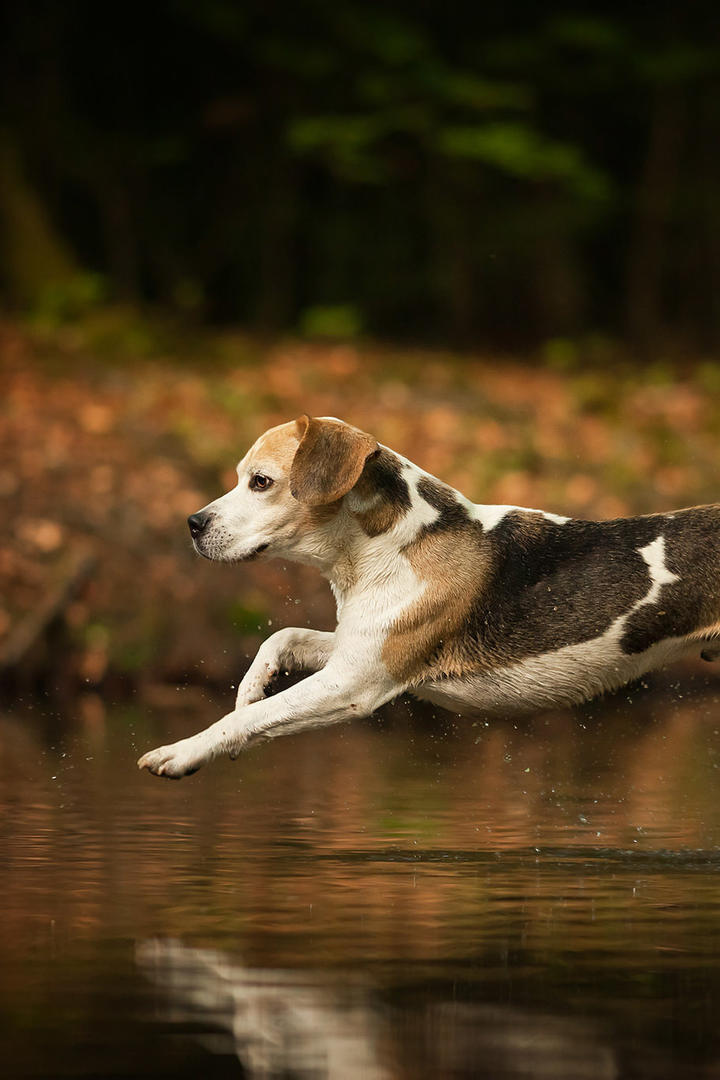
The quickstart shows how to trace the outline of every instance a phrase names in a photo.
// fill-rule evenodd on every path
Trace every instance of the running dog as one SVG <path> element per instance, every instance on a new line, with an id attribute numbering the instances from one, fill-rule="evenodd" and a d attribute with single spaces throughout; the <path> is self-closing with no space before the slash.
<path id="1" fill-rule="evenodd" d="M 720 654 L 720 505 L 709 505 L 662 514 L 595 522 L 515 506 L 476 504 L 362 431 L 337 419 L 303 417 L 265 432 L 237 465 L 238 486 L 187 519 L 196 551 L 208 559 L 229 562 L 278 557 L 312 565 L 328 578 L 337 603 L 337 628 L 331 633 L 299 628 L 282 629 L 264 641 L 240 685 L 234 710 L 199 734 L 146 753 L 137 764 L 158 776 L 180 779 L 223 753 L 233 758 L 259 740 L 367 715 L 403 692 L 463 714 L 514 712 L 574 704 L 618 687 L 656 667 L 695 651 L 708 660 Z M 264 693 L 280 672 L 310 671 L 309 677 L 268 698 Z"/>

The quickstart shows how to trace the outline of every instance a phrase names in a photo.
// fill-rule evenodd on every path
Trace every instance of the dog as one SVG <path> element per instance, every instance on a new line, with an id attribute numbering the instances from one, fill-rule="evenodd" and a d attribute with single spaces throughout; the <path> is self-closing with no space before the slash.
<path id="1" fill-rule="evenodd" d="M 315 566 L 329 581 L 338 607 L 335 632 L 287 627 L 265 640 L 239 686 L 234 710 L 199 734 L 146 753 L 137 763 L 159 777 L 182 778 L 223 753 L 233 757 L 260 740 L 368 715 L 403 692 L 462 714 L 517 712 L 575 704 L 620 686 L 654 668 L 694 651 L 709 660 L 720 654 L 720 504 L 609 521 L 587 521 L 515 506 L 476 504 L 358 428 L 337 419 L 301 417 L 264 433 L 237 466 L 238 486 L 187 519 L 195 550 L 208 559 L 232 563 L 277 557 Z M 265 691 L 279 672 L 309 672 L 306 678 L 268 698 Z"/>

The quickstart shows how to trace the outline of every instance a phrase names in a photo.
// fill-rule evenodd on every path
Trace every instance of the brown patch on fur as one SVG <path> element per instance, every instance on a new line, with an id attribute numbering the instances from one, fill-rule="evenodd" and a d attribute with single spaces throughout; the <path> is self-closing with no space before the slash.
<path id="1" fill-rule="evenodd" d="M 303 528 L 307 528 L 308 531 L 321 526 L 325 524 L 339 513 L 341 507 L 341 503 L 337 501 L 326 505 L 312 506 L 302 506 L 302 516 Z"/>
<path id="2" fill-rule="evenodd" d="M 269 457 L 279 465 L 287 475 L 290 471 L 298 448 L 299 438 L 295 422 L 291 422 L 270 429 L 258 439 L 253 449 L 253 458 L 260 455 Z"/>
<path id="3" fill-rule="evenodd" d="M 353 491 L 361 500 L 374 501 L 367 509 L 355 511 L 355 516 L 363 531 L 371 538 L 388 531 L 409 511 L 412 505 L 408 485 L 402 474 L 402 465 L 394 453 L 382 447 L 377 453 L 370 457 Z"/>
<path id="4" fill-rule="evenodd" d="M 289 476 L 303 434 L 309 423 L 309 418 L 303 417 L 298 420 L 283 424 L 270 429 L 258 438 L 250 453 L 250 468 L 256 462 L 258 468 L 267 467 L 268 462 L 276 464 L 280 473 Z M 328 504 L 314 505 L 298 504 L 299 529 L 304 532 L 309 532 L 324 525 L 339 513 L 341 505 L 338 501 Z"/>
<path id="5" fill-rule="evenodd" d="M 384 501 L 378 501 L 376 505 L 372 506 L 365 510 L 355 512 L 355 516 L 361 527 L 368 537 L 375 537 L 387 531 L 395 525 L 405 512 L 402 508 L 390 502 Z"/>
<path id="6" fill-rule="evenodd" d="M 339 500 L 356 484 L 370 455 L 376 452 L 378 444 L 374 437 L 348 424 L 339 421 L 304 417 L 295 422 L 301 438 L 290 469 L 291 494 L 302 503 L 312 506 L 325 505 Z"/>
<path id="7" fill-rule="evenodd" d="M 278 426 L 269 430 L 257 440 L 252 457 L 260 462 L 271 459 L 285 475 L 290 474 L 293 462 L 297 452 L 300 439 L 305 428 L 299 420 Z M 324 505 L 301 505 L 303 527 L 309 530 L 324 524 L 338 513 L 341 504 L 337 502 Z"/>
<path id="8" fill-rule="evenodd" d="M 393 678 L 407 685 L 429 678 L 460 676 L 468 673 L 468 651 L 463 632 L 468 620 L 471 608 L 482 591 L 489 575 L 490 559 L 480 533 L 471 522 L 461 528 L 444 531 L 427 531 L 405 549 L 404 553 L 419 578 L 428 584 L 422 595 L 393 625 L 383 647 L 383 660 Z"/>

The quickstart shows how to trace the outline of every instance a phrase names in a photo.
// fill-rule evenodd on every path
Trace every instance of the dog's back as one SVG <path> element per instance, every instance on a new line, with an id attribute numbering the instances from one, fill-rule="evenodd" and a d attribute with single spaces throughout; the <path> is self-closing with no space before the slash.
<path id="1" fill-rule="evenodd" d="M 479 557 L 487 565 L 483 588 L 474 599 L 460 633 L 443 642 L 430 660 L 432 685 L 417 692 L 438 702 L 452 699 L 456 708 L 469 703 L 478 708 L 535 707 L 582 700 L 602 690 L 616 687 L 665 661 L 720 637 L 720 506 L 706 506 L 672 513 L 601 522 L 570 520 L 559 524 L 534 511 L 511 510 L 492 529 L 479 531 L 474 507 L 467 510 L 467 530 L 475 531 Z"/>

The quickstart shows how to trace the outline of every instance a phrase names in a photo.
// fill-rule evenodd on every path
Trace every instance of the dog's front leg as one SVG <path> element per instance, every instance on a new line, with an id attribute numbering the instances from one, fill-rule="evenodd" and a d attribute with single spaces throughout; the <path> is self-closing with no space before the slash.
<path id="1" fill-rule="evenodd" d="M 373 666 L 369 668 L 338 662 L 335 658 L 322 670 L 276 695 L 237 709 L 203 731 L 191 737 L 147 753 L 138 762 L 138 768 L 145 768 L 157 775 L 177 780 L 194 772 L 215 757 L 226 754 L 233 758 L 255 742 L 289 733 L 368 715 L 398 694 L 403 688 L 392 682 L 384 668 Z"/>
<path id="2" fill-rule="evenodd" d="M 250 667 L 240 683 L 237 694 L 235 709 L 263 699 L 268 686 L 276 675 L 282 671 L 290 673 L 304 670 L 314 672 L 324 667 L 331 655 L 335 638 L 334 633 L 291 627 L 277 631 L 262 643 Z"/>

